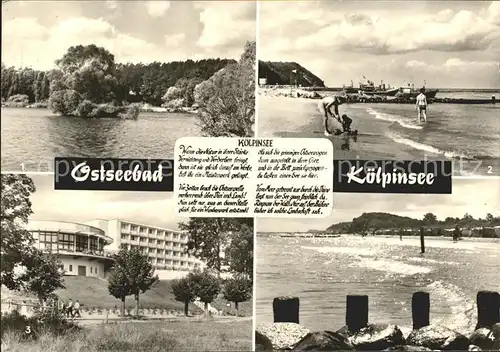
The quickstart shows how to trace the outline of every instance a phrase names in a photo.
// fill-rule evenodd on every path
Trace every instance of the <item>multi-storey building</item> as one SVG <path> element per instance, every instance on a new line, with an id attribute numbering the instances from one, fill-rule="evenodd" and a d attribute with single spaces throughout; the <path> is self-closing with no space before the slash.
<path id="1" fill-rule="evenodd" d="M 143 253 L 148 255 L 150 261 L 156 270 L 179 271 L 190 271 L 201 266 L 202 262 L 186 253 L 186 247 L 188 240 L 187 234 L 174 230 L 117 219 L 110 220 L 96 219 L 85 223 L 99 228 L 103 230 L 113 241 L 108 248 L 115 251 L 122 249 L 129 249 L 136 248 L 140 249 Z"/>

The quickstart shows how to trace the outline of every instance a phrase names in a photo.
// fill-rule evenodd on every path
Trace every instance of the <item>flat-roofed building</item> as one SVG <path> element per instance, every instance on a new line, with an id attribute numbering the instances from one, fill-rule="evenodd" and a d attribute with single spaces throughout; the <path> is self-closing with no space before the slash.
<path id="1" fill-rule="evenodd" d="M 76 276 L 88 276 L 104 278 L 106 273 L 113 264 L 112 256 L 113 252 L 106 249 L 113 241 L 102 229 L 86 224 L 58 221 L 32 220 L 28 222 L 27 229 L 32 235 L 35 240 L 34 246 L 39 249 L 45 251 L 50 252 L 56 255 L 62 264 L 65 275 Z"/>
<path id="2" fill-rule="evenodd" d="M 158 271 L 177 271 L 188 272 L 193 270 L 202 266 L 202 262 L 196 258 L 186 253 L 186 248 L 188 240 L 188 235 L 180 231 L 118 219 L 107 220 L 103 219 L 96 219 L 85 223 L 102 229 L 113 241 L 109 247 L 112 250 L 117 251 L 121 249 L 129 249 L 136 248 L 140 249 L 142 253 L 147 254 L 152 265 Z"/>

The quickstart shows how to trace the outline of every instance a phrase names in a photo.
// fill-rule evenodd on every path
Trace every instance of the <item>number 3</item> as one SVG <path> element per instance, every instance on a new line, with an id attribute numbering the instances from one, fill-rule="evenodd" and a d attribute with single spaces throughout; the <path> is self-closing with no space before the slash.
<path id="1" fill-rule="evenodd" d="M 30 334 L 31 332 L 31 327 L 30 326 L 26 326 L 25 331 L 26 334 Z"/>
<path id="2" fill-rule="evenodd" d="M 492 166 L 488 166 L 487 169 L 487 174 L 491 174 L 492 172 Z"/>

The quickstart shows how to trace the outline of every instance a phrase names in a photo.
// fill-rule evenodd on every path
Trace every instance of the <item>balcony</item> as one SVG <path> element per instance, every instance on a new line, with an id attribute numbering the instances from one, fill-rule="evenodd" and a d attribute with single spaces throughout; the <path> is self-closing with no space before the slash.
<path id="1" fill-rule="evenodd" d="M 43 249 L 44 252 L 55 254 L 63 254 L 75 256 L 96 257 L 109 259 L 113 260 L 113 256 L 118 252 L 112 250 L 108 250 L 96 251 L 88 250 L 78 251 L 70 249 L 56 249 L 58 250 Z"/>

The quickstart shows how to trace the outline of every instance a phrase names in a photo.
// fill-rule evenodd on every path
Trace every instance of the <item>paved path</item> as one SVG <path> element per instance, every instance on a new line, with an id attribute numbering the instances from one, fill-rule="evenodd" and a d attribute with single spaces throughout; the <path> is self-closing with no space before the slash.
<path id="1" fill-rule="evenodd" d="M 141 323 L 164 322 L 166 323 L 171 322 L 189 322 L 201 320 L 205 319 L 203 315 L 198 315 L 200 316 L 184 317 L 155 318 L 140 320 L 129 319 L 113 318 L 108 318 L 108 323 L 116 324 L 129 323 Z M 215 323 L 229 323 L 243 321 L 252 321 L 252 317 L 219 316 L 214 316 L 212 321 Z M 93 319 L 83 318 L 82 319 L 78 318 L 73 320 L 73 322 L 79 325 L 84 326 L 93 326 L 103 324 L 105 320 L 102 318 L 97 318 Z"/>

